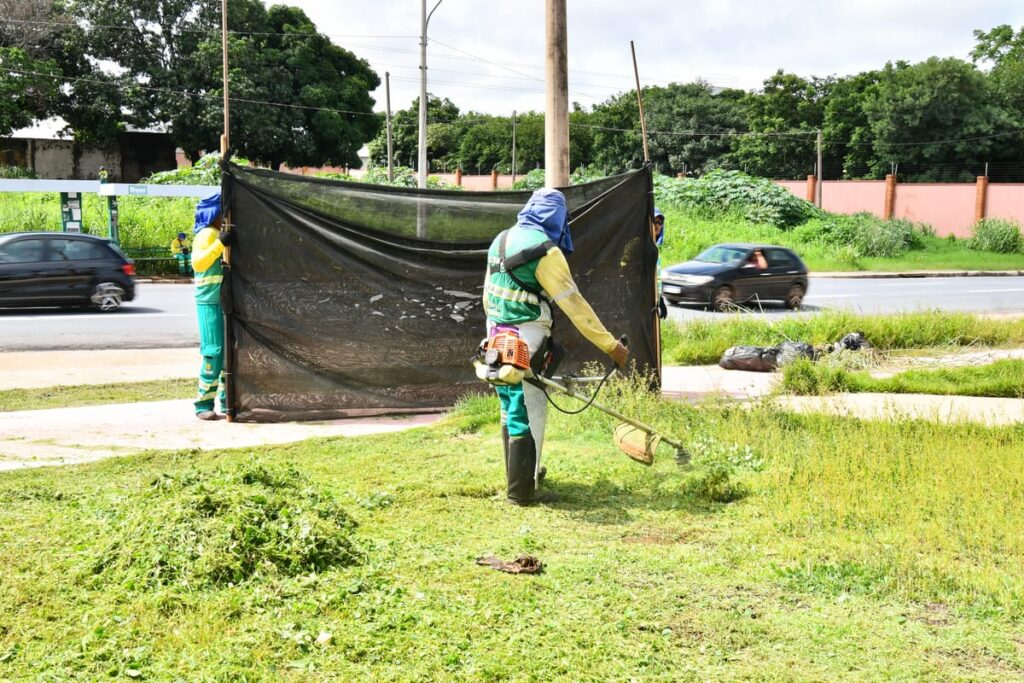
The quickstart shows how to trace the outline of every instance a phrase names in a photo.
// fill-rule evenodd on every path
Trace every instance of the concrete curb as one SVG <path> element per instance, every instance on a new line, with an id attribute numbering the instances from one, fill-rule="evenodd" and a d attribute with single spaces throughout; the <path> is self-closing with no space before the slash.
<path id="1" fill-rule="evenodd" d="M 908 278 L 939 278 L 962 277 L 1017 277 L 1024 276 L 1024 270 L 1006 270 L 1002 271 L 918 271 L 896 272 L 867 271 L 839 272 L 810 272 L 808 277 L 817 278 L 842 279 L 885 279 Z"/>

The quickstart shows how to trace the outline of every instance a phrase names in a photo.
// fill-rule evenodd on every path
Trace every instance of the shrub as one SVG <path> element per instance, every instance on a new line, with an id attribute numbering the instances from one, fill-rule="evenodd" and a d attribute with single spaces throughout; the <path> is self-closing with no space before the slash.
<path id="1" fill-rule="evenodd" d="M 655 175 L 655 183 L 659 201 L 669 206 L 688 208 L 711 214 L 738 213 L 751 222 L 768 224 L 783 228 L 788 228 L 805 222 L 820 213 L 816 207 L 767 179 L 754 177 L 738 171 L 724 171 L 716 170 L 695 180 L 670 178 L 662 175 Z"/>
<path id="2" fill-rule="evenodd" d="M 815 242 L 848 251 L 838 260 L 848 260 L 851 255 L 855 259 L 865 257 L 897 257 L 909 250 L 923 248 L 926 227 L 904 220 L 883 220 L 865 211 L 851 215 L 827 214 L 794 230 L 794 236 L 804 242 Z"/>
<path id="3" fill-rule="evenodd" d="M 6 166 L 0 165 L 0 179 L 35 179 L 37 176 L 33 171 L 16 166 Z"/>
<path id="4" fill-rule="evenodd" d="M 512 190 L 534 190 L 539 189 L 545 185 L 545 173 L 544 169 L 533 169 L 516 181 L 513 185 Z"/>
<path id="5" fill-rule="evenodd" d="M 979 220 L 972 228 L 972 237 L 967 244 L 971 250 L 1001 253 L 1016 253 L 1024 251 L 1024 237 L 1022 237 L 1020 225 L 1015 221 L 996 218 Z"/>

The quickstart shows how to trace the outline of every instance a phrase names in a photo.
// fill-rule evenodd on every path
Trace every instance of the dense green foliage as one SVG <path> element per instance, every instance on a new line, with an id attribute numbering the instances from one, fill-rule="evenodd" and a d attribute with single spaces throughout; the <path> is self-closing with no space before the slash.
<path id="1" fill-rule="evenodd" d="M 784 368 L 783 389 L 792 393 L 806 395 L 818 395 L 836 392 L 908 393 L 1024 399 L 1024 360 L 1001 360 L 987 365 L 912 369 L 888 377 L 874 377 L 866 371 L 852 371 L 839 365 L 801 360 Z"/>
<path id="2" fill-rule="evenodd" d="M 754 177 L 738 171 L 714 171 L 695 180 L 686 180 L 657 175 L 655 181 L 658 202 L 671 206 L 689 209 L 711 215 L 734 213 L 753 223 L 763 223 L 782 228 L 788 228 L 801 223 L 820 213 L 814 206 L 780 186 L 766 179 Z"/>
<path id="3" fill-rule="evenodd" d="M 968 243 L 970 248 L 975 250 L 1002 253 L 1017 253 L 1024 252 L 1024 236 L 1022 236 L 1020 225 L 1014 221 L 994 218 L 980 220 L 972 229 L 972 237 Z"/>

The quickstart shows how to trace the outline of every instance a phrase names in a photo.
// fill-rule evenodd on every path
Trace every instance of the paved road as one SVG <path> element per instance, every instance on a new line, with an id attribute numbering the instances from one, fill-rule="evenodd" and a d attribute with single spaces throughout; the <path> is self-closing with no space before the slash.
<path id="1" fill-rule="evenodd" d="M 964 277 L 864 279 L 812 278 L 805 301 L 804 311 L 814 312 L 830 308 L 867 313 L 887 313 L 933 309 L 993 313 L 1024 313 L 1024 277 Z M 720 314 L 698 308 L 670 308 L 670 317 L 679 320 L 720 317 Z M 794 315 L 777 304 L 765 304 L 762 315 L 771 316 Z"/>
<path id="2" fill-rule="evenodd" d="M 39 309 L 35 310 L 9 309 L 0 310 L 0 350 L 41 350 L 193 347 L 198 345 L 198 332 L 193 298 L 194 290 L 190 284 L 157 284 L 139 283 L 137 287 L 135 300 L 122 306 L 119 311 L 112 313 L 85 311 L 63 311 L 56 309 Z"/>
<path id="3" fill-rule="evenodd" d="M 138 286 L 137 299 L 113 314 L 48 310 L 0 310 L 0 350 L 40 350 L 195 347 L 198 341 L 191 286 L 182 284 L 142 284 Z M 836 279 L 812 278 L 805 309 L 813 313 L 831 307 L 871 313 L 935 309 L 998 313 L 1024 313 L 1024 277 L 970 277 L 966 278 L 861 279 Z M 720 318 L 721 314 L 699 309 L 671 308 L 672 319 Z M 765 306 L 764 316 L 794 315 L 779 306 Z"/>

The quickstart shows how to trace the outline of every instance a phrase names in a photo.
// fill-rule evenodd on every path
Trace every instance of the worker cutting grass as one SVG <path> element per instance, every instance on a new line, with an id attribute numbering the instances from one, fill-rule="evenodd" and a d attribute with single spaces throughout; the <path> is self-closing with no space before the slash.
<path id="1" fill-rule="evenodd" d="M 541 462 L 545 433 L 548 398 L 542 388 L 523 381 L 524 371 L 551 355 L 552 304 L 557 304 L 584 337 L 608 355 L 618 367 L 625 367 L 629 350 L 607 330 L 579 290 L 571 275 L 566 258 L 573 250 L 565 198 L 561 191 L 545 188 L 536 191 L 519 214 L 516 225 L 500 234 L 489 248 L 483 303 L 487 318 L 487 332 L 490 348 L 509 347 L 514 358 L 503 378 L 493 377 L 500 403 L 508 501 L 518 505 L 527 505 L 536 501 L 537 486 L 547 473 Z"/>

